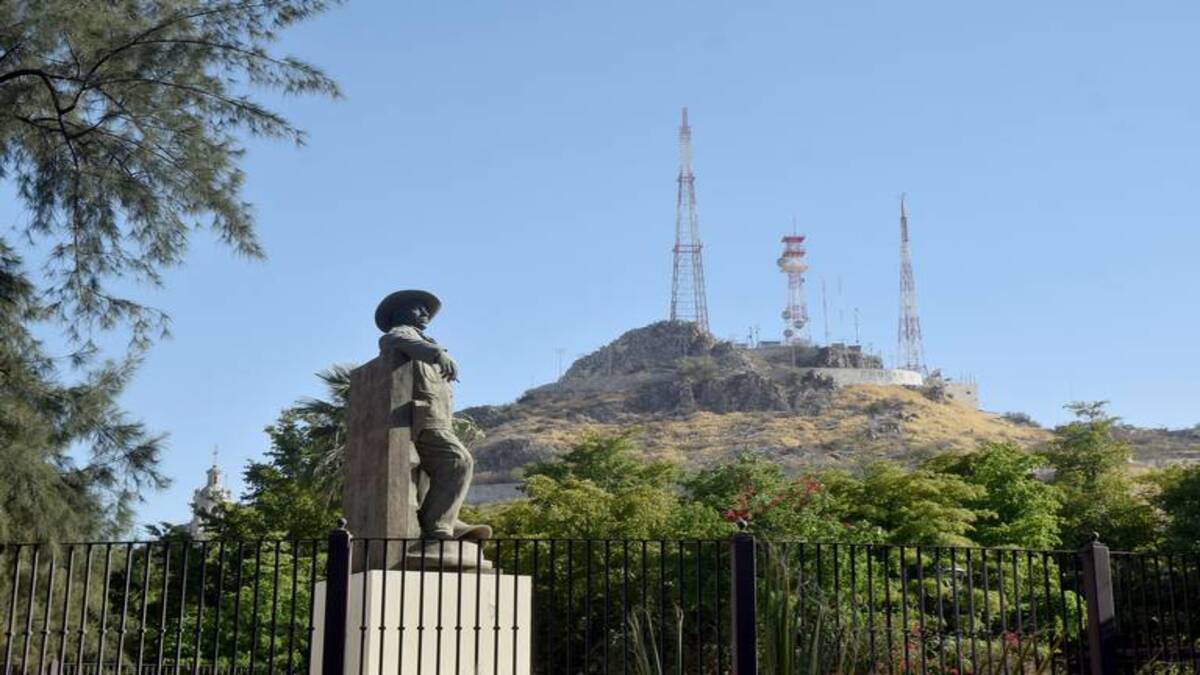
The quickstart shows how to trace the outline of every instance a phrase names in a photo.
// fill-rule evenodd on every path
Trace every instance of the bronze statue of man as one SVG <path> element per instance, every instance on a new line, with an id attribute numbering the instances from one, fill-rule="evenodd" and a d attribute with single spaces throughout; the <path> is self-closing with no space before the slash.
<path id="1" fill-rule="evenodd" d="M 481 540 L 490 538 L 492 531 L 488 525 L 468 525 L 457 518 L 472 480 L 474 460 L 453 431 L 452 383 L 458 381 L 458 367 L 445 348 L 424 333 L 425 328 L 441 308 L 442 302 L 433 294 L 423 290 L 403 290 L 388 295 L 375 310 L 375 324 L 385 334 L 379 339 L 382 354 L 401 353 L 413 362 L 413 440 L 420 462 L 420 468 L 428 477 L 429 483 L 417 513 L 422 539 L 450 539 Z"/>

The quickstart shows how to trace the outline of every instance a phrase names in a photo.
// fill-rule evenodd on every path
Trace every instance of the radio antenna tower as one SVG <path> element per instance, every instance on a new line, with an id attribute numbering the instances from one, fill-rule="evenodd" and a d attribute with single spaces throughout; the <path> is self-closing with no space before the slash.
<path id="1" fill-rule="evenodd" d="M 688 121 L 688 111 L 684 106 L 679 134 L 679 165 L 675 238 L 673 253 L 673 270 L 670 320 L 693 322 L 705 333 L 709 333 L 709 325 L 702 258 L 702 244 L 700 239 L 695 196 L 695 177 L 692 170 L 691 131 Z"/>
<path id="2" fill-rule="evenodd" d="M 804 273 L 809 269 L 804 260 L 806 253 L 804 246 L 805 236 L 794 234 L 781 238 L 785 248 L 777 263 L 780 271 L 786 274 L 788 282 L 787 304 L 782 313 L 785 328 L 783 332 L 785 344 L 796 344 L 808 341 L 808 329 L 809 317 L 804 292 Z"/>
<path id="3" fill-rule="evenodd" d="M 916 292 L 911 257 L 909 239 L 908 222 L 904 195 L 902 193 L 900 203 L 900 313 L 898 329 L 898 345 L 897 358 L 902 369 L 924 372 L 924 361 L 921 326 L 917 310 Z"/>

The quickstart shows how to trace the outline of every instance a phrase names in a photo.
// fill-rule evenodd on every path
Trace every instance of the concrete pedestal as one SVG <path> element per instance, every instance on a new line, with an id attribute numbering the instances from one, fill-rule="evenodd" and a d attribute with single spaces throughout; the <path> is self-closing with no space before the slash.
<path id="1" fill-rule="evenodd" d="M 466 675 L 499 673 L 507 675 L 526 675 L 531 672 L 532 581 L 530 576 L 498 574 L 494 571 L 433 572 L 373 570 L 351 574 L 350 583 L 345 673 L 420 675 L 436 673 Z M 315 622 L 309 674 L 316 675 L 320 672 L 324 635 L 325 582 L 319 582 L 315 589 Z"/>

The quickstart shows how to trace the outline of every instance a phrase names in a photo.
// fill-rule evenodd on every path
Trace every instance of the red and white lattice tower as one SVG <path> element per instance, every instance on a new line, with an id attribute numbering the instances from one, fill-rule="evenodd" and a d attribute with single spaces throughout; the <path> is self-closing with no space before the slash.
<path id="1" fill-rule="evenodd" d="M 699 232 L 691 151 L 691 129 L 688 123 L 688 114 L 686 106 L 682 111 L 682 121 L 679 133 L 680 160 L 679 165 L 675 238 L 673 253 L 673 270 L 670 320 L 693 322 L 705 333 L 709 333 L 709 326 L 702 258 L 702 245 Z"/>
<path id="2" fill-rule="evenodd" d="M 904 196 L 902 194 L 900 204 L 900 312 L 898 330 L 898 349 L 897 353 L 898 367 L 924 373 L 924 359 L 921 326 L 917 310 L 916 291 L 911 258 L 907 215 Z"/>
<path id="3" fill-rule="evenodd" d="M 787 276 L 788 284 L 787 304 L 782 314 L 784 325 L 783 335 L 785 344 L 795 344 L 809 341 L 808 325 L 809 319 L 804 292 L 804 273 L 809 269 L 804 259 L 806 251 L 803 245 L 806 236 L 796 235 L 782 237 L 784 250 L 777 262 L 779 269 Z"/>

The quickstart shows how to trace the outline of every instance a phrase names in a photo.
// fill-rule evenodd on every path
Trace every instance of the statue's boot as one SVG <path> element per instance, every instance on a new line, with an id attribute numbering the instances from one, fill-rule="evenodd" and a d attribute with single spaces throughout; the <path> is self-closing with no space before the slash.
<path id="1" fill-rule="evenodd" d="M 481 542 L 491 539 L 493 535 L 493 530 L 489 525 L 483 524 L 469 524 L 457 519 L 454 524 L 454 533 L 453 538 L 457 540 L 476 541 Z"/>
<path id="2" fill-rule="evenodd" d="M 413 542 L 407 552 L 404 568 L 410 571 L 425 570 L 425 571 L 478 569 L 483 570 L 492 569 L 492 563 L 483 556 L 480 545 L 473 541 L 448 539 L 427 539 Z"/>

